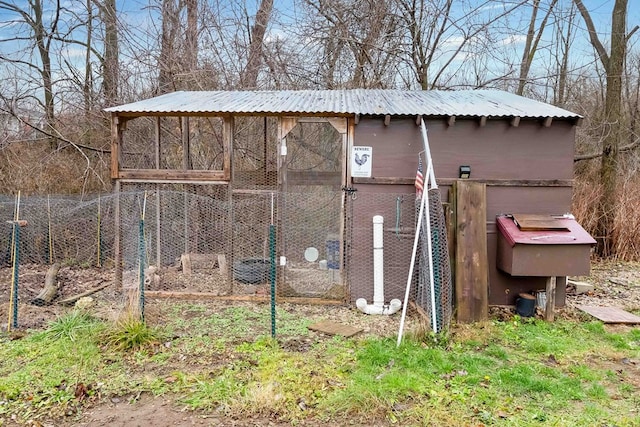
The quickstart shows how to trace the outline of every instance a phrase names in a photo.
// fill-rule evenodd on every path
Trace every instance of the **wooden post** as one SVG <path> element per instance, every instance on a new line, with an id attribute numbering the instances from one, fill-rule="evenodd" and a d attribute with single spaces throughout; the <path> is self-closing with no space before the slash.
<path id="1" fill-rule="evenodd" d="M 115 283 L 117 287 L 122 285 L 123 270 L 121 248 L 121 219 L 120 196 L 120 180 L 116 178 L 114 188 L 115 195 L 114 206 L 114 251 L 115 273 Z"/>
<path id="2" fill-rule="evenodd" d="M 473 322 L 488 319 L 488 267 L 486 221 L 486 184 L 463 180 L 458 180 L 456 184 L 456 236 L 455 281 L 457 317 L 459 322 Z"/>
<path id="3" fill-rule="evenodd" d="M 160 196 L 161 198 L 160 184 L 156 184 L 156 223 L 156 267 L 161 269 L 161 203 Z M 161 119 L 159 116 L 156 121 L 155 138 L 155 156 L 156 170 L 159 170 L 161 165 Z"/>
<path id="4" fill-rule="evenodd" d="M 545 316 L 545 320 L 550 321 L 554 321 L 555 296 L 556 294 L 556 280 L 557 282 L 556 276 L 552 276 L 547 279 L 546 288 L 546 299 Z"/>

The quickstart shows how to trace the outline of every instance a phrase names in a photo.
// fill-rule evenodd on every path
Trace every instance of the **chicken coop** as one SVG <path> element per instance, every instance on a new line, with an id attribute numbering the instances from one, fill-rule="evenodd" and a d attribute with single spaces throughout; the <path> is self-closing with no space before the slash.
<path id="1" fill-rule="evenodd" d="M 575 130 L 581 116 L 550 105 L 497 90 L 436 91 L 358 90 L 254 91 L 213 91 L 177 92 L 106 109 L 112 116 L 111 175 L 119 202 L 115 206 L 116 230 L 114 241 L 116 278 L 125 288 L 143 264 L 146 275 L 145 290 L 148 297 L 184 294 L 206 297 L 260 298 L 270 293 L 269 281 L 274 278 L 278 298 L 296 301 L 334 301 L 352 304 L 361 297 L 370 302 L 374 296 L 375 270 L 383 276 L 385 304 L 392 299 L 403 299 L 408 284 L 416 286 L 421 265 L 417 260 L 415 273 L 409 273 L 414 249 L 417 215 L 416 177 L 419 169 L 427 168 L 421 122 L 425 124 L 445 225 L 438 233 L 450 243 L 441 249 L 453 275 L 457 297 L 469 304 L 513 304 L 518 293 L 544 287 L 544 277 L 511 275 L 497 267 L 497 216 L 514 213 L 558 215 L 570 212 Z M 380 242 L 374 241 L 374 218 L 380 226 Z M 561 277 L 556 302 L 565 302 Z M 374 250 L 384 249 L 378 265 L 374 265 Z M 468 299 L 469 283 L 481 292 Z"/>

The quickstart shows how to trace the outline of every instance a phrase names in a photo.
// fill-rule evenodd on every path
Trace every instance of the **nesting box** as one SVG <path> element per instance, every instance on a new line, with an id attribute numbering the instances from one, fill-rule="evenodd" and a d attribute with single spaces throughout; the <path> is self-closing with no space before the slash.
<path id="1" fill-rule="evenodd" d="M 528 215 L 506 215 L 497 217 L 498 236 L 497 265 L 499 269 L 513 276 L 555 276 L 588 275 L 590 271 L 590 254 L 591 248 L 596 242 L 580 225 L 572 216 Z"/>

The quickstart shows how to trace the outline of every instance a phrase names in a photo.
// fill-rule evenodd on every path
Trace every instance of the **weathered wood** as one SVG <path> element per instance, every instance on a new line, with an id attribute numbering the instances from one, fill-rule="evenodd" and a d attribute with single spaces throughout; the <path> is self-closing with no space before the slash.
<path id="1" fill-rule="evenodd" d="M 186 254 L 182 254 L 181 257 L 181 262 L 182 270 L 183 274 L 188 276 L 192 274 L 192 270 L 191 266 L 190 257 Z"/>
<path id="2" fill-rule="evenodd" d="M 578 305 L 577 308 L 597 318 L 605 323 L 626 324 L 640 324 L 640 316 L 637 316 L 622 309 L 617 307 L 608 307 L 594 306 Z"/>
<path id="3" fill-rule="evenodd" d="M 428 313 L 420 306 L 414 301 L 413 300 L 409 302 L 409 305 L 412 310 L 413 309 L 424 322 L 431 327 L 431 319 Z"/>
<path id="4" fill-rule="evenodd" d="M 113 114 L 111 118 L 111 136 L 112 134 L 111 143 L 111 178 L 114 179 L 118 178 L 119 168 L 120 163 L 119 160 L 120 147 L 122 142 L 122 132 L 120 126 L 120 121 L 119 117 Z"/>
<path id="5" fill-rule="evenodd" d="M 181 255 L 181 263 L 183 274 L 190 275 L 197 270 L 212 270 L 218 268 L 219 272 L 223 275 L 227 273 L 227 267 L 226 256 L 223 254 L 207 254 L 190 253 Z"/>
<path id="6" fill-rule="evenodd" d="M 154 169 L 121 169 L 117 178 L 136 180 L 173 180 L 190 181 L 194 180 L 207 181 L 227 181 L 224 171 L 212 170 L 185 170 L 163 169 L 158 170 Z"/>
<path id="7" fill-rule="evenodd" d="M 234 121 L 233 117 L 225 117 L 223 123 L 223 176 L 225 180 L 231 180 L 231 174 L 232 164 L 231 160 L 233 148 L 233 137 Z M 266 128 L 265 133 L 266 135 Z"/>
<path id="8" fill-rule="evenodd" d="M 469 181 L 486 184 L 487 186 L 502 187 L 573 187 L 574 179 L 560 180 L 553 179 L 549 180 L 520 180 L 498 179 L 474 179 Z M 408 185 L 415 185 L 415 177 L 353 177 L 353 183 L 356 184 Z M 459 179 L 457 178 L 437 178 L 436 180 L 438 185 L 447 186 L 451 185 Z"/>
<path id="9" fill-rule="evenodd" d="M 363 329 L 330 321 L 324 320 L 308 326 L 308 329 L 314 331 L 324 333 L 332 336 L 337 335 L 342 336 L 348 338 L 353 336 L 363 331 Z"/>
<path id="10" fill-rule="evenodd" d="M 96 287 L 91 289 L 64 299 L 58 301 L 57 303 L 61 305 L 71 305 L 78 301 L 81 298 L 95 294 L 99 291 L 104 289 L 112 284 L 111 282 L 107 282 L 100 285 Z M 101 284 L 105 280 L 100 280 L 96 282 Z"/>
<path id="11" fill-rule="evenodd" d="M 191 170 L 192 166 L 190 148 L 190 118 L 185 116 L 180 118 L 181 122 L 181 134 L 183 155 L 182 162 L 183 166 L 183 170 Z"/>
<path id="12" fill-rule="evenodd" d="M 463 180 L 458 180 L 455 185 L 456 211 L 456 239 L 455 278 L 457 318 L 459 322 L 474 322 L 488 319 L 488 265 L 486 219 L 486 186 L 480 183 Z"/>
<path id="13" fill-rule="evenodd" d="M 49 268 L 46 274 L 45 278 L 45 282 L 43 290 L 31 301 L 31 304 L 39 306 L 49 305 L 55 297 L 58 291 L 57 275 L 59 270 L 61 266 L 60 263 L 53 263 Z"/>
<path id="14" fill-rule="evenodd" d="M 554 321 L 555 298 L 556 296 L 556 276 L 552 276 L 547 279 L 546 286 L 546 296 L 545 319 L 547 321 Z"/>
<path id="15" fill-rule="evenodd" d="M 456 116 L 454 114 L 447 119 L 447 126 L 450 127 L 454 126 L 456 120 Z"/>
<path id="16" fill-rule="evenodd" d="M 270 301 L 270 295 L 220 295 L 216 293 L 202 292 L 186 292 L 164 291 L 145 291 L 145 298 L 192 300 L 196 299 L 201 300 L 241 301 L 256 302 L 266 302 Z M 299 297 L 278 297 L 277 301 L 281 303 L 307 304 L 312 305 L 332 305 L 337 306 L 344 305 L 344 302 L 340 300 L 319 298 Z"/>
<path id="17" fill-rule="evenodd" d="M 218 254 L 217 257 L 218 264 L 220 273 L 223 275 L 227 275 L 227 267 L 226 256 L 223 254 Z"/>

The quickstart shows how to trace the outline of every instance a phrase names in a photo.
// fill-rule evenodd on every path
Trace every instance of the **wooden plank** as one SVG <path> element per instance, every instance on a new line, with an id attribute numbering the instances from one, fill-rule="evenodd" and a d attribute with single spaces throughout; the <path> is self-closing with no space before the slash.
<path id="1" fill-rule="evenodd" d="M 474 179 L 470 181 L 486 184 L 487 186 L 504 187 L 573 187 L 573 179 L 563 180 L 519 180 L 497 179 Z M 354 184 L 371 184 L 394 185 L 414 185 L 415 181 L 415 177 L 354 177 L 352 179 Z M 448 186 L 453 185 L 459 178 L 437 178 L 437 185 Z"/>
<path id="2" fill-rule="evenodd" d="M 455 280 L 457 320 L 462 323 L 486 320 L 488 316 L 488 265 L 486 219 L 486 186 L 480 183 L 463 180 L 459 180 L 456 184 L 455 196 L 456 200 L 456 237 Z"/>
<path id="3" fill-rule="evenodd" d="M 547 297 L 545 308 L 545 320 L 550 322 L 554 321 L 554 311 L 556 303 L 555 304 L 556 290 L 556 276 L 552 276 L 547 279 L 546 286 L 546 299 Z"/>
<path id="4" fill-rule="evenodd" d="M 234 121 L 233 117 L 225 117 L 223 120 L 223 179 L 227 180 L 231 180 L 231 171 L 232 165 L 231 160 L 233 148 L 233 137 Z"/>
<path id="5" fill-rule="evenodd" d="M 563 230 L 570 231 L 565 222 L 560 219 L 547 215 L 521 214 L 512 214 L 513 218 L 516 225 L 523 231 L 533 231 L 556 230 Z"/>
<path id="6" fill-rule="evenodd" d="M 214 301 L 241 301 L 263 303 L 270 301 L 270 296 L 266 295 L 222 295 L 212 292 L 191 292 L 169 291 L 145 291 L 145 298 L 162 299 L 168 299 Z M 278 297 L 277 301 L 280 303 L 286 303 L 316 305 L 343 306 L 345 302 L 333 299 L 302 297 Z"/>
<path id="7" fill-rule="evenodd" d="M 363 331 L 363 329 L 341 324 L 335 322 L 329 321 L 323 321 L 307 326 L 310 330 L 324 333 L 330 335 L 337 335 L 347 337 L 351 337 Z"/>
<path id="8" fill-rule="evenodd" d="M 151 180 L 176 180 L 193 181 L 197 180 L 206 181 L 225 181 L 225 176 L 224 171 L 208 170 L 186 170 L 164 169 L 157 170 L 155 169 L 124 169 L 119 171 L 119 178 L 124 179 Z"/>
<path id="9" fill-rule="evenodd" d="M 226 275 L 227 273 L 227 269 L 226 256 L 223 254 L 218 254 L 217 257 L 218 262 L 219 270 L 222 275 Z"/>
<path id="10" fill-rule="evenodd" d="M 635 324 L 640 324 L 640 317 L 621 309 L 617 307 L 604 307 L 594 306 L 578 305 L 577 308 L 597 318 L 605 323 Z"/>
<path id="11" fill-rule="evenodd" d="M 111 118 L 111 179 L 118 179 L 118 174 L 120 163 L 120 149 L 122 142 L 122 134 L 119 117 L 113 114 Z"/>
<path id="12" fill-rule="evenodd" d="M 183 154 L 183 170 L 191 170 L 192 166 L 190 150 L 190 126 L 189 117 L 181 117 L 181 131 Z"/>

